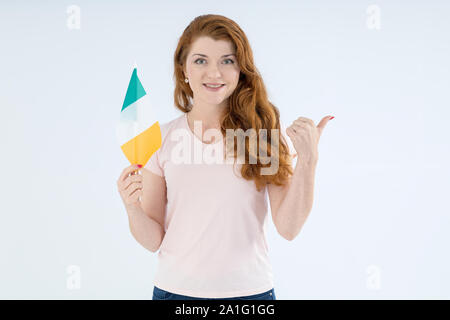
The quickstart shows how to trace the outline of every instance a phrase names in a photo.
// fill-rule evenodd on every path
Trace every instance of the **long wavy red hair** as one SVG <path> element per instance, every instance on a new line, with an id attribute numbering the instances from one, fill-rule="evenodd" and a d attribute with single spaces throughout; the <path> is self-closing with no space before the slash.
<path id="1" fill-rule="evenodd" d="M 239 26 L 232 19 L 219 15 L 209 14 L 196 17 L 186 28 L 179 40 L 174 56 L 174 79 L 175 83 L 174 100 L 175 106 L 180 110 L 186 113 L 193 109 L 190 101 L 193 97 L 193 93 L 188 83 L 185 83 L 183 69 L 192 43 L 199 37 L 207 36 L 217 40 L 225 40 L 230 41 L 234 44 L 236 51 L 236 56 L 240 70 L 239 82 L 236 88 L 229 98 L 228 105 L 226 111 L 221 119 L 221 132 L 225 138 L 227 129 L 239 129 L 245 130 L 252 128 L 258 133 L 262 129 L 268 129 L 265 136 L 268 148 L 264 148 L 268 157 L 271 157 L 271 129 L 280 129 L 279 110 L 268 99 L 266 89 L 262 78 L 254 63 L 252 50 L 245 34 Z M 259 192 L 267 184 L 284 185 L 293 173 L 292 159 L 289 153 L 289 149 L 284 137 L 280 133 L 279 146 L 279 160 L 277 173 L 270 175 L 261 175 L 261 168 L 270 166 L 270 164 L 262 164 L 258 154 L 256 164 L 246 162 L 242 164 L 241 173 L 242 177 L 247 180 L 254 180 L 256 188 Z M 248 139 L 245 139 L 245 156 L 247 160 L 256 154 L 250 153 Z M 234 157 L 236 160 L 236 153 L 237 143 L 234 143 Z"/>

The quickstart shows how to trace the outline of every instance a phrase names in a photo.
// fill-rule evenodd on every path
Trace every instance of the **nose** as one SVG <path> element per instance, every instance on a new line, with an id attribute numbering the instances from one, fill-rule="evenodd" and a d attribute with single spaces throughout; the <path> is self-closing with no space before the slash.
<path id="1" fill-rule="evenodd" d="M 214 64 L 210 64 L 207 70 L 207 74 L 208 78 L 213 80 L 216 79 L 220 79 L 221 77 L 221 73 L 218 67 Z"/>

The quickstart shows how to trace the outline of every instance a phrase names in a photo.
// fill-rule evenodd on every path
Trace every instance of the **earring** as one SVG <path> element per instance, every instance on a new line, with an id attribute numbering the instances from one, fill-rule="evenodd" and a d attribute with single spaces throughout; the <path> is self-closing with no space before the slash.
<path id="1" fill-rule="evenodd" d="M 187 84 L 189 80 L 187 79 L 189 78 L 185 78 L 185 81 Z"/>

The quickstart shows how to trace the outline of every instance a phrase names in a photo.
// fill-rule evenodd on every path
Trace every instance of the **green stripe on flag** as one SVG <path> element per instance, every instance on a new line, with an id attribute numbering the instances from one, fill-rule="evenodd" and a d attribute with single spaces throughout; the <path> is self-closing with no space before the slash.
<path id="1" fill-rule="evenodd" d="M 136 67 L 133 71 L 128 87 L 125 99 L 121 111 L 122 111 L 128 106 L 135 102 L 146 94 L 146 93 L 137 75 L 137 71 Z"/>

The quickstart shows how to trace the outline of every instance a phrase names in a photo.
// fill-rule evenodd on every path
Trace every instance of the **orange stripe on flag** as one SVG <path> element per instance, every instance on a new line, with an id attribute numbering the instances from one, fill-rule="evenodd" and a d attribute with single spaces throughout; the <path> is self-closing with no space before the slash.
<path id="1" fill-rule="evenodd" d="M 150 127 L 143 132 L 138 135 L 121 146 L 123 152 L 131 164 L 140 164 L 145 166 L 148 161 L 153 154 L 161 147 L 162 142 L 160 126 L 158 120 Z"/>

